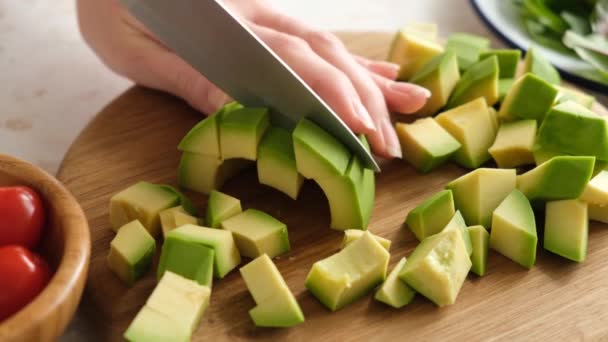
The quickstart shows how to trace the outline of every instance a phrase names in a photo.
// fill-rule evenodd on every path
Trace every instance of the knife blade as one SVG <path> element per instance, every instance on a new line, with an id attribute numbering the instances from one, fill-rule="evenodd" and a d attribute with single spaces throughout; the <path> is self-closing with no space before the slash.
<path id="1" fill-rule="evenodd" d="M 308 118 L 337 138 L 362 160 L 365 166 L 379 173 L 380 169 L 373 157 L 354 134 L 326 103 L 283 61 L 260 39 L 227 8 L 218 0 L 121 0 L 124 6 L 168 47 L 231 97 L 246 106 L 261 106 L 271 108 L 273 122 L 292 129 L 301 118 Z"/>

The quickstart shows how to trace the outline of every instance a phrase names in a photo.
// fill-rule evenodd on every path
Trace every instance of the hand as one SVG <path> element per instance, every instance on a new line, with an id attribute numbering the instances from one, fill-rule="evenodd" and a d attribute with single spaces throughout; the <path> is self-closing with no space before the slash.
<path id="1" fill-rule="evenodd" d="M 286 16 L 275 9 L 265 0 L 226 0 L 225 4 L 237 15 L 305 81 L 355 132 L 367 134 L 375 154 L 388 158 L 401 157 L 401 148 L 389 117 L 389 109 L 401 113 L 413 113 L 424 105 L 430 94 L 426 89 L 413 85 L 394 81 L 398 72 L 398 66 L 387 62 L 373 61 L 350 54 L 341 42 L 332 34 L 314 29 L 294 18 Z M 172 93 L 184 99 L 195 108 L 205 113 L 211 113 L 230 100 L 228 96 L 156 39 L 143 25 L 134 18 L 115 0 L 78 0 L 78 12 L 80 27 L 84 38 L 110 68 L 142 85 Z"/>

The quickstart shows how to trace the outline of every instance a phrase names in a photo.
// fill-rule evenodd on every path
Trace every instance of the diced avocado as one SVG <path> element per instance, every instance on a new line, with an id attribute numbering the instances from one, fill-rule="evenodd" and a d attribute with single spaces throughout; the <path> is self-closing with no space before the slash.
<path id="1" fill-rule="evenodd" d="M 548 150 L 541 147 L 536 144 L 535 145 L 533 149 L 533 154 L 536 166 L 537 165 L 538 166 L 543 163 L 557 156 L 564 156 L 568 154 L 566 154 Z"/>
<path id="2" fill-rule="evenodd" d="M 515 79 L 511 78 L 507 78 L 503 79 L 499 79 L 498 84 L 499 94 L 499 98 L 498 102 L 503 103 L 507 95 L 513 86 L 515 82 Z"/>
<path id="3" fill-rule="evenodd" d="M 490 45 L 490 41 L 486 38 L 466 33 L 454 33 L 448 37 L 446 48 L 447 51 L 453 51 L 458 57 L 458 62 L 460 69 L 464 71 L 470 67 L 480 59 L 480 53 L 483 51 L 488 49 Z"/>
<path id="4" fill-rule="evenodd" d="M 139 221 L 135 220 L 127 224 L 120 228 L 110 245 L 110 251 L 107 260 L 108 267 L 123 281 L 128 285 L 131 286 L 139 279 L 143 276 L 148 269 L 156 248 L 156 243 L 154 239 L 143 226 Z"/>
<path id="5" fill-rule="evenodd" d="M 500 125 L 500 121 L 496 109 L 492 107 L 488 107 L 488 111 L 492 124 L 493 128 L 495 132 L 499 132 L 498 131 Z"/>
<path id="6" fill-rule="evenodd" d="M 444 52 L 443 47 L 433 39 L 429 39 L 429 35 L 421 34 L 415 31 L 405 29 L 397 32 L 391 44 L 388 56 L 387 61 L 400 65 L 400 70 L 398 79 L 405 80 L 409 79 L 434 57 Z"/>
<path id="7" fill-rule="evenodd" d="M 501 125 L 493 145 L 489 148 L 489 152 L 492 156 L 500 168 L 512 168 L 530 164 L 534 164 L 535 161 L 533 152 L 535 143 L 537 128 L 537 124 L 536 120 L 520 120 L 522 121 L 506 122 Z"/>
<path id="8" fill-rule="evenodd" d="M 188 214 L 181 205 L 175 207 L 163 210 L 159 213 L 163 236 L 164 237 L 170 231 L 182 225 L 187 224 L 197 224 L 198 220 L 197 218 Z"/>
<path id="9" fill-rule="evenodd" d="M 471 260 L 472 264 L 471 271 L 479 276 L 483 276 L 486 271 L 489 243 L 489 234 L 485 228 L 479 224 L 475 226 L 467 227 L 472 244 L 472 248 Z"/>
<path id="10" fill-rule="evenodd" d="M 428 116 L 436 114 L 440 109 L 446 105 L 451 94 L 460 78 L 457 59 L 455 54 L 450 52 L 435 57 L 415 74 L 411 78 L 410 82 L 421 86 L 427 89 L 431 92 L 431 96 L 427 101 L 425 106 L 416 113 L 423 116 Z"/>
<path id="11" fill-rule="evenodd" d="M 608 121 L 604 118 L 577 103 L 572 101 L 568 101 L 552 108 L 547 115 L 539 129 L 538 144 L 541 148 L 567 154 L 586 156 L 594 156 L 599 160 L 608 161 Z"/>
<path id="12" fill-rule="evenodd" d="M 362 297 L 382 282 L 385 278 L 390 255 L 374 237 L 369 232 L 365 232 L 363 236 L 347 246 L 339 252 L 327 258 L 314 263 L 305 281 L 306 288 L 323 304 L 331 310 L 335 311 Z"/>
<path id="13" fill-rule="evenodd" d="M 488 50 L 480 54 L 480 60 L 483 60 L 492 56 L 496 56 L 498 58 L 499 68 L 499 79 L 511 79 L 515 77 L 517 71 L 518 65 L 521 59 L 521 51 L 517 49 L 497 49 L 495 50 Z"/>
<path id="14" fill-rule="evenodd" d="M 588 213 L 589 219 L 595 221 L 604 223 L 608 223 L 608 205 L 588 204 Z"/>
<path id="15" fill-rule="evenodd" d="M 210 291 L 208 287 L 199 285 L 192 281 L 167 271 L 154 290 L 125 333 L 124 338 L 131 342 L 156 342 L 175 341 L 184 342 L 189 341 L 193 332 L 198 326 L 201 318 L 209 303 Z"/>
<path id="16" fill-rule="evenodd" d="M 378 289 L 375 294 L 374 298 L 377 300 L 395 308 L 400 308 L 410 303 L 415 296 L 416 292 L 412 289 L 404 282 L 399 277 L 399 275 L 406 263 L 406 259 L 404 256 L 388 275 L 386 279 Z"/>
<path id="17" fill-rule="evenodd" d="M 206 223 L 208 227 L 215 228 L 219 228 L 222 221 L 234 216 L 242 212 L 240 200 L 234 197 L 218 191 L 212 190 L 209 196 L 207 207 Z"/>
<path id="18" fill-rule="evenodd" d="M 139 220 L 153 237 L 158 236 L 161 229 L 160 224 L 159 211 L 173 207 L 179 204 L 180 198 L 177 194 L 156 184 L 145 182 L 139 182 L 113 196 L 110 201 L 110 218 L 112 229 L 117 230 L 124 225 L 134 220 Z"/>
<path id="19" fill-rule="evenodd" d="M 518 119 L 532 119 L 537 120 L 539 124 L 543 121 L 544 117 L 551 108 L 557 95 L 557 89 L 549 83 L 533 74 L 527 73 L 515 81 L 503 101 L 499 111 L 499 117 L 504 121 Z"/>
<path id="20" fill-rule="evenodd" d="M 462 236 L 464 244 L 465 244 L 465 248 L 469 256 L 472 254 L 473 249 L 472 244 L 466 224 L 464 219 L 460 211 L 456 211 L 454 215 L 442 231 L 443 232 L 447 231 L 454 230 L 458 231 Z"/>
<path id="21" fill-rule="evenodd" d="M 166 237 L 163 245 L 163 249 L 172 250 L 179 250 L 184 243 L 191 243 L 214 249 L 214 263 L 213 272 L 215 277 L 221 279 L 239 264 L 241 260 L 239 252 L 234 241 L 232 233 L 226 230 L 202 227 L 194 225 L 185 225 L 171 231 Z M 161 254 L 161 259 L 159 263 L 159 273 L 163 273 L 160 271 L 167 268 Z"/>
<path id="22" fill-rule="evenodd" d="M 181 187 L 206 194 L 210 193 L 214 189 L 219 189 L 225 182 L 251 163 L 249 161 L 241 159 L 233 159 L 225 160 L 212 157 L 188 152 L 184 152 L 180 162 L 178 174 L 178 182 Z"/>
<path id="23" fill-rule="evenodd" d="M 446 188 L 452 190 L 454 198 L 456 209 L 460 210 L 465 220 L 468 225 L 482 225 L 489 228 L 492 220 L 492 213 L 505 198 L 516 186 L 516 171 L 513 169 L 503 169 L 479 168 L 449 183 Z"/>
<path id="24" fill-rule="evenodd" d="M 344 248 L 355 241 L 360 238 L 364 235 L 365 231 L 361 230 L 354 229 L 344 230 L 344 238 L 342 242 L 342 248 Z M 388 251 L 389 251 L 391 244 L 391 240 L 372 234 L 375 239 Z"/>
<path id="25" fill-rule="evenodd" d="M 587 252 L 588 228 L 588 218 L 587 203 L 576 199 L 572 200 L 567 200 L 547 202 L 545 214 L 544 249 L 576 262 L 581 262 L 585 260 Z"/>
<path id="26" fill-rule="evenodd" d="M 419 244 L 409 258 L 399 275 L 400 279 L 404 281 L 417 292 L 429 299 L 439 306 L 449 305 L 454 303 L 468 273 L 471 268 L 471 261 L 460 232 L 456 230 L 450 230 L 428 237 Z"/>
<path id="27" fill-rule="evenodd" d="M 490 159 L 490 155 L 488 149 L 494 141 L 496 136 L 493 120 L 490 115 L 487 104 L 484 98 L 480 98 L 442 113 L 436 117 L 437 123 L 447 130 L 462 146 L 454 155 L 454 159 L 459 165 L 473 169 L 478 167 Z"/>
<path id="28" fill-rule="evenodd" d="M 287 226 L 271 216 L 255 209 L 249 209 L 221 222 L 221 228 L 232 232 L 237 247 L 241 255 L 246 257 L 255 258 L 265 253 L 272 258 L 287 252 L 291 249 L 288 236 Z"/>
<path id="29" fill-rule="evenodd" d="M 559 156 L 553 158 L 522 175 L 517 176 L 517 188 L 527 196 L 531 200 L 546 200 L 546 201 L 578 198 L 584 190 L 592 175 L 595 161 L 595 157 L 569 156 Z"/>
<path id="30" fill-rule="evenodd" d="M 239 158 L 255 161 L 257 158 L 257 153 L 258 145 L 262 138 L 269 124 L 269 116 L 267 108 L 260 108 L 249 107 L 234 110 L 225 114 L 222 118 L 219 124 L 221 157 L 224 159 Z"/>
<path id="31" fill-rule="evenodd" d="M 167 234 L 165 238 L 165 242 L 162 247 L 161 255 L 157 272 L 157 279 L 161 279 L 167 270 L 174 273 L 203 285 L 211 287 L 213 280 L 213 269 L 215 252 L 213 248 L 199 243 L 181 239 L 170 238 Z"/>
<path id="32" fill-rule="evenodd" d="M 403 27 L 402 31 L 416 35 L 432 41 L 437 41 L 438 35 L 438 26 L 436 23 L 416 22 L 410 22 L 404 27 Z"/>
<path id="33" fill-rule="evenodd" d="M 477 62 L 465 71 L 460 80 L 454 89 L 445 108 L 453 108 L 474 100 L 480 97 L 485 98 L 487 105 L 492 106 L 498 102 L 499 96 L 498 82 L 499 78 L 499 71 L 498 60 L 495 55 L 484 60 Z"/>
<path id="34" fill-rule="evenodd" d="M 530 48 L 527 52 L 525 56 L 524 63 L 524 73 L 531 73 L 536 75 L 547 82 L 558 86 L 561 82 L 561 78 L 559 73 L 541 53 L 534 48 Z"/>
<path id="35" fill-rule="evenodd" d="M 422 241 L 429 236 L 441 232 L 454 215 L 455 209 L 452 190 L 443 190 L 427 199 L 411 211 L 407 216 L 406 223 L 418 240 Z"/>
<path id="36" fill-rule="evenodd" d="M 179 198 L 179 205 L 182 206 L 183 210 L 190 215 L 195 216 L 199 215 L 198 214 L 198 210 L 197 209 L 189 198 L 182 192 L 176 188 L 170 185 L 164 184 L 159 184 L 158 186 L 171 192 L 175 193 Z"/>
<path id="37" fill-rule="evenodd" d="M 596 100 L 593 96 L 583 92 L 575 89 L 562 86 L 555 86 L 558 90 L 558 94 L 556 98 L 556 104 L 560 104 L 569 101 L 573 101 L 578 103 L 586 108 L 591 109 Z"/>
<path id="38" fill-rule="evenodd" d="M 602 170 L 590 180 L 585 189 L 580 197 L 580 199 L 590 204 L 601 205 L 608 205 L 608 171 Z"/>
<path id="39" fill-rule="evenodd" d="M 249 313 L 256 326 L 263 327 L 290 327 L 303 323 L 305 319 L 298 303 L 276 267 L 268 255 L 263 254 L 239 269 L 243 279 L 257 306 L 250 310 Z"/>
<path id="40" fill-rule="evenodd" d="M 460 143 L 432 118 L 424 118 L 416 121 L 410 124 L 401 123 L 397 123 L 395 127 L 403 150 L 403 157 L 420 172 L 428 172 L 436 168 L 445 162 L 461 147 Z"/>
<path id="41" fill-rule="evenodd" d="M 258 148 L 258 157 L 257 164 L 258 178 L 260 183 L 270 186 L 284 193 L 294 199 L 296 199 L 303 183 L 303 178 L 297 170 L 292 137 L 290 132 L 282 128 L 274 127 L 269 127 Z"/>
<path id="42" fill-rule="evenodd" d="M 536 258 L 537 234 L 534 213 L 529 201 L 523 193 L 518 190 L 513 190 L 498 207 L 494 212 L 492 219 L 492 228 L 490 232 L 490 247 L 508 258 L 529 269 L 534 265 Z"/>

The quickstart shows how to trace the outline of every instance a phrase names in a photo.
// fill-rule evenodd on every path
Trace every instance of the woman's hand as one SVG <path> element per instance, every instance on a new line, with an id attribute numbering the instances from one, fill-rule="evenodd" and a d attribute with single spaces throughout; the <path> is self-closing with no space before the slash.
<path id="1" fill-rule="evenodd" d="M 306 82 L 355 132 L 367 134 L 374 152 L 378 155 L 389 158 L 401 157 L 401 149 L 389 116 L 389 109 L 401 113 L 412 113 L 422 107 L 431 94 L 426 89 L 413 85 L 394 81 L 398 72 L 398 66 L 390 63 L 374 61 L 350 54 L 339 40 L 332 34 L 312 28 L 296 19 L 285 15 L 275 9 L 266 0 L 225 0 L 225 4 L 236 14 Z M 84 38 L 110 68 L 142 85 L 172 93 L 184 99 L 195 108 L 205 113 L 211 113 L 230 100 L 228 96 L 162 44 L 139 22 L 134 18 L 115 0 L 78 0 L 78 11 L 80 27 Z"/>

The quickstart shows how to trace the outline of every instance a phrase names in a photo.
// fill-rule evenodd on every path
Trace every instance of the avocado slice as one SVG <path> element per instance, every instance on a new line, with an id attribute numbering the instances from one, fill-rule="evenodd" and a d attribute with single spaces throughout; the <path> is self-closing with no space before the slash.
<path id="1" fill-rule="evenodd" d="M 480 225 L 473 226 L 467 227 L 472 244 L 472 249 L 471 260 L 472 264 L 471 271 L 479 276 L 483 276 L 486 271 L 488 254 L 489 244 L 489 235 L 488 231 L 484 227 Z"/>
<path id="2" fill-rule="evenodd" d="M 531 73 L 536 75 L 547 82 L 558 86 L 561 82 L 561 78 L 558 71 L 554 68 L 548 60 L 537 50 L 533 48 L 529 48 L 525 56 L 523 69 L 524 73 Z"/>
<path id="3" fill-rule="evenodd" d="M 162 230 L 163 237 L 165 237 L 168 232 L 180 226 L 187 224 L 198 224 L 199 220 L 195 217 L 188 214 L 181 205 L 175 207 L 163 210 L 159 214 Z"/>
<path id="4" fill-rule="evenodd" d="M 490 46 L 490 42 L 487 38 L 467 33 L 454 33 L 448 37 L 445 50 L 454 52 L 458 57 L 458 65 L 462 71 L 469 69 L 475 63 L 480 59 L 480 55 L 482 51 L 487 50 Z"/>
<path id="5" fill-rule="evenodd" d="M 499 65 L 499 79 L 511 79 L 515 77 L 517 71 L 518 65 L 521 59 L 521 51 L 517 49 L 490 49 L 492 50 L 487 50 L 481 53 L 479 59 L 482 60 L 495 56 L 497 57 Z"/>
<path id="6" fill-rule="evenodd" d="M 446 162 L 454 153 L 460 149 L 461 144 L 431 117 L 417 120 L 411 124 L 399 123 L 395 125 L 396 131 L 402 146 L 403 153 L 403 157 L 419 171 L 424 173 L 429 172 Z"/>
<path id="7" fill-rule="evenodd" d="M 468 225 L 482 225 L 489 228 L 492 220 L 492 213 L 504 199 L 516 186 L 516 171 L 513 169 L 502 169 L 480 168 L 462 176 L 446 185 L 446 188 L 452 190 L 454 197 L 456 208 L 461 211 L 464 218 Z"/>
<path id="8" fill-rule="evenodd" d="M 110 251 L 107 260 L 108 267 L 124 282 L 128 285 L 131 286 L 147 272 L 156 248 L 156 243 L 154 239 L 139 221 L 135 220 L 120 228 L 110 244 Z"/>
<path id="9" fill-rule="evenodd" d="M 431 235 L 438 233 L 443 230 L 455 214 L 455 209 L 453 195 L 451 190 L 443 190 L 425 200 L 409 212 L 405 222 L 416 237 L 420 241 Z"/>
<path id="10" fill-rule="evenodd" d="M 504 121 L 519 119 L 532 119 L 537 120 L 539 124 L 543 121 L 544 117 L 551 108 L 557 96 L 558 91 L 553 85 L 533 74 L 527 73 L 515 81 L 503 101 L 499 111 L 499 117 Z"/>
<path id="11" fill-rule="evenodd" d="M 209 196 L 207 207 L 206 223 L 208 227 L 215 228 L 219 228 L 222 221 L 234 216 L 242 212 L 241 204 L 239 199 L 221 192 L 214 190 L 212 190 Z"/>
<path id="12" fill-rule="evenodd" d="M 499 103 L 503 103 L 507 95 L 513 86 L 515 82 L 515 78 L 505 78 L 503 79 L 499 79 L 498 84 L 499 99 L 498 101 Z"/>
<path id="13" fill-rule="evenodd" d="M 290 327 L 303 323 L 305 319 L 298 303 L 279 272 L 277 268 L 268 255 L 263 254 L 246 265 L 240 268 L 240 273 L 251 295 L 256 303 L 256 306 L 248 312 L 257 327 Z"/>
<path id="14" fill-rule="evenodd" d="M 223 159 L 240 158 L 253 161 L 257 160 L 257 151 L 259 143 L 269 125 L 269 116 L 267 108 L 262 108 L 248 107 L 231 111 L 224 114 L 221 119 L 219 125 L 220 152 Z"/>
<path id="15" fill-rule="evenodd" d="M 581 262 L 585 260 L 587 252 L 588 228 L 588 212 L 587 203 L 576 199 L 572 200 L 566 200 L 547 202 L 545 214 L 544 247 L 547 250 L 563 257 L 577 262 Z"/>
<path id="16" fill-rule="evenodd" d="M 241 255 L 246 257 L 255 258 L 263 254 L 267 254 L 271 258 L 285 253 L 290 250 L 290 245 L 288 235 L 287 226 L 271 216 L 255 209 L 248 209 L 243 212 L 221 222 L 221 228 L 231 232 L 237 247 Z"/>
<path id="17" fill-rule="evenodd" d="M 578 198 L 583 192 L 592 175 L 595 161 L 595 157 L 571 156 L 559 156 L 553 158 L 531 170 L 517 177 L 517 188 L 527 196 L 531 201 L 538 200 L 543 200 L 547 201 Z"/>
<path id="18" fill-rule="evenodd" d="M 537 234 L 534 213 L 529 201 L 523 193 L 516 189 L 511 192 L 498 207 L 494 212 L 492 219 L 492 228 L 490 232 L 490 247 L 510 259 L 524 267 L 529 269 L 534 265 L 536 258 Z"/>
<path id="19" fill-rule="evenodd" d="M 165 242 L 162 247 L 161 255 L 157 272 L 157 279 L 161 279 L 166 272 L 170 271 L 174 273 L 203 285 L 211 287 L 213 280 L 213 269 L 215 254 L 214 248 L 183 239 L 170 238 L 167 234 L 165 238 Z"/>
<path id="20" fill-rule="evenodd" d="M 429 39 L 429 36 L 425 34 L 420 34 L 415 30 L 404 29 L 397 32 L 391 44 L 387 60 L 390 62 L 400 65 L 400 69 L 398 77 L 399 80 L 408 80 L 417 72 L 423 68 L 432 58 L 443 53 L 444 48 L 433 39 Z"/>
<path id="21" fill-rule="evenodd" d="M 404 256 L 388 275 L 386 279 L 378 289 L 375 294 L 374 298 L 379 301 L 384 303 L 394 308 L 400 308 L 410 303 L 413 299 L 416 293 L 416 292 L 398 277 L 406 263 L 406 259 Z"/>
<path id="22" fill-rule="evenodd" d="M 182 154 L 178 172 L 178 182 L 181 187 L 205 194 L 209 194 L 214 189 L 220 188 L 226 181 L 246 167 L 250 165 L 250 161 L 239 159 L 231 159 L 227 160 L 219 159 L 215 157 L 202 155 L 188 152 Z"/>
<path id="23" fill-rule="evenodd" d="M 495 125 L 490 113 L 485 99 L 481 97 L 477 99 L 465 104 L 442 113 L 436 117 L 436 122 L 445 129 L 461 144 L 461 148 L 455 152 L 453 159 L 460 165 L 464 167 L 473 169 L 477 168 L 490 159 L 490 155 L 487 150 L 495 140 L 496 134 Z"/>
<path id="24" fill-rule="evenodd" d="M 471 261 L 463 240 L 463 236 L 459 231 L 451 229 L 431 236 L 423 240 L 416 248 L 399 274 L 399 278 L 416 291 L 432 301 L 440 307 L 454 303 L 471 267 Z"/>
<path id="25" fill-rule="evenodd" d="M 446 105 L 451 94 L 460 79 L 457 57 L 453 52 L 447 52 L 433 58 L 425 66 L 412 76 L 410 82 L 421 86 L 427 89 L 431 92 L 431 96 L 427 101 L 425 106 L 416 113 L 423 116 L 428 116 L 436 114 L 440 109 Z"/>
<path id="26" fill-rule="evenodd" d="M 590 180 L 585 189 L 580 197 L 580 199 L 590 204 L 594 204 L 602 206 L 604 205 L 608 205 L 608 171 L 602 170 Z"/>
<path id="27" fill-rule="evenodd" d="M 573 101 L 578 103 L 586 108 L 591 109 L 596 101 L 595 97 L 581 91 L 575 89 L 562 86 L 555 86 L 558 91 L 558 94 L 556 98 L 556 104 L 560 104 L 569 101 Z"/>
<path id="28" fill-rule="evenodd" d="M 364 235 L 365 231 L 361 230 L 354 229 L 344 230 L 344 236 L 341 248 L 344 248 L 355 241 L 360 238 Z M 375 239 L 388 251 L 389 251 L 391 244 L 391 240 L 384 238 L 374 234 L 372 234 Z"/>
<path id="29" fill-rule="evenodd" d="M 386 250 L 369 232 L 365 232 L 363 236 L 347 246 L 339 252 L 327 258 L 314 263 L 305 281 L 306 288 L 324 305 L 333 312 L 360 298 L 380 284 L 385 278 L 390 255 Z"/>
<path id="30" fill-rule="evenodd" d="M 485 98 L 487 105 L 492 106 L 499 101 L 499 91 L 498 87 L 499 75 L 499 68 L 497 56 L 492 56 L 476 63 L 469 67 L 464 73 L 454 89 L 446 106 L 448 109 L 456 107 L 481 97 Z"/>
<path id="31" fill-rule="evenodd" d="M 495 140 L 492 146 L 488 150 L 500 168 L 512 168 L 535 163 L 533 152 L 536 138 L 537 128 L 537 124 L 536 120 L 519 120 L 521 121 L 507 122 L 502 124 L 499 129 Z"/>
<path id="32" fill-rule="evenodd" d="M 303 183 L 303 178 L 297 170 L 292 138 L 290 132 L 282 128 L 274 127 L 269 127 L 266 132 L 258 148 L 258 152 L 257 169 L 259 182 L 274 188 L 284 193 L 293 199 L 296 199 Z"/>
<path id="33" fill-rule="evenodd" d="M 456 211 L 452 218 L 444 228 L 442 232 L 453 230 L 457 231 L 462 235 L 463 241 L 465 245 L 465 248 L 469 256 L 472 254 L 473 250 L 472 244 L 467 228 L 465 221 L 460 211 Z"/>

